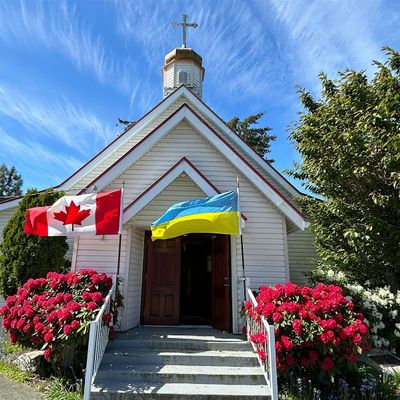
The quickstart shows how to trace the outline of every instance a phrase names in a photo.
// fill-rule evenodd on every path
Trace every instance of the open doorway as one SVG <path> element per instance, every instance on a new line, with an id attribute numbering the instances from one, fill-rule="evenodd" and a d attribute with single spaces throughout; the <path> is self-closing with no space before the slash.
<path id="1" fill-rule="evenodd" d="M 183 324 L 193 324 L 210 325 L 212 316 L 211 302 L 212 298 L 211 286 L 212 282 L 211 236 L 203 234 L 190 234 L 182 237 L 181 242 L 181 274 L 180 278 L 181 282 L 180 289 L 180 322 Z"/>
<path id="2" fill-rule="evenodd" d="M 218 329 L 228 331 L 232 330 L 231 311 L 230 237 L 226 235 L 202 234 L 190 234 L 171 239 L 151 241 L 151 233 L 146 231 L 143 282 L 141 323 L 147 325 L 176 325 L 180 324 L 203 325 L 210 325 Z"/>

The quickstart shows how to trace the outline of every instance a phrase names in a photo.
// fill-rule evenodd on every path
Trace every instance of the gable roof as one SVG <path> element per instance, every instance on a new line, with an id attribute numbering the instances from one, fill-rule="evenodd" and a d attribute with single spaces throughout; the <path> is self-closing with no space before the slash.
<path id="1" fill-rule="evenodd" d="M 151 185 L 147 188 L 123 209 L 123 223 L 127 222 L 132 218 L 144 207 L 149 203 L 178 177 L 184 172 L 207 196 L 213 196 L 222 192 L 199 170 L 196 167 L 188 158 L 183 157 L 174 165 Z M 241 214 L 242 220 L 246 221 L 247 219 L 244 214 Z"/>
<path id="2" fill-rule="evenodd" d="M 229 140 L 224 140 L 226 145 L 232 149 L 232 143 L 245 154 L 247 159 L 256 166 L 259 171 L 263 171 L 270 176 L 277 182 L 279 186 L 285 190 L 290 196 L 303 195 L 293 185 L 264 159 L 242 140 L 236 133 L 232 131 L 222 119 L 198 97 L 184 85 L 182 85 L 159 103 L 136 122 L 127 127 L 121 134 L 86 163 L 65 180 L 53 188 L 61 190 L 67 190 L 75 185 L 78 181 L 106 159 L 130 138 L 135 135 L 167 109 L 182 95 L 190 102 L 215 126 L 224 133 Z M 17 206 L 20 200 L 17 198 L 0 203 L 0 210 Z M 272 190 L 279 193 L 282 196 L 284 201 L 291 203 L 291 199 L 289 199 L 278 190 L 268 183 Z M 222 139 L 221 135 L 217 132 L 201 117 L 196 113 L 206 126 Z M 245 161 L 244 156 L 243 158 L 236 149 L 236 153 Z M 266 181 L 265 176 L 259 173 L 263 180 Z M 98 177 L 104 175 L 104 170 Z M 142 143 L 146 137 L 138 143 Z M 133 148 L 137 148 L 137 143 Z M 170 119 L 171 115 L 166 120 Z"/>
<path id="3" fill-rule="evenodd" d="M 230 144 L 227 141 L 187 104 L 184 104 L 163 121 L 152 131 L 148 134 L 127 152 L 110 166 L 92 180 L 80 193 L 87 191 L 102 190 L 124 172 L 129 166 L 133 164 L 155 145 L 169 132 L 182 121 L 185 120 L 191 124 L 197 131 L 201 135 L 215 148 L 221 153 L 259 189 L 262 194 L 267 198 L 290 220 L 300 229 L 304 229 L 305 225 L 304 215 L 277 189 L 256 169 Z"/>

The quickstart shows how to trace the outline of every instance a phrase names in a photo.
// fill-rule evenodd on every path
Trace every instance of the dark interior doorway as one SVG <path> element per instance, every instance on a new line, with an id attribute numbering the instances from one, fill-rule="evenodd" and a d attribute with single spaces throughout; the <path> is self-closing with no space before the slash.
<path id="1" fill-rule="evenodd" d="M 152 241 L 150 232 L 145 233 L 145 246 L 141 317 L 141 323 L 147 325 L 175 325 L 179 324 L 202 325 L 210 325 L 218 329 L 228 331 L 232 329 L 231 311 L 230 240 L 229 235 L 199 234 L 189 234 L 172 239 Z"/>
<path id="2" fill-rule="evenodd" d="M 212 311 L 211 309 L 212 291 L 211 293 L 212 275 L 211 244 L 211 235 L 199 234 L 190 234 L 182 237 L 181 242 L 181 274 L 180 297 L 180 322 L 183 324 L 204 324 L 208 325 L 211 324 Z"/>

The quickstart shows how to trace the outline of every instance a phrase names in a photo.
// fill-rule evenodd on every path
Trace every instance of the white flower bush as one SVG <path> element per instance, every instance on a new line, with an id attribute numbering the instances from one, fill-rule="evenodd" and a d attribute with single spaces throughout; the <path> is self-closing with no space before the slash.
<path id="1" fill-rule="evenodd" d="M 400 354 L 400 317 L 399 313 L 400 305 L 400 291 L 394 293 L 387 287 L 373 288 L 369 287 L 369 282 L 365 282 L 364 286 L 356 282 L 352 282 L 343 272 L 331 270 L 316 269 L 309 274 L 309 279 L 314 283 L 318 282 L 331 283 L 341 286 L 345 295 L 355 304 L 355 310 L 363 313 L 366 319 L 365 323 L 369 326 L 371 338 L 371 344 L 377 348 L 388 350 L 398 355 Z"/>

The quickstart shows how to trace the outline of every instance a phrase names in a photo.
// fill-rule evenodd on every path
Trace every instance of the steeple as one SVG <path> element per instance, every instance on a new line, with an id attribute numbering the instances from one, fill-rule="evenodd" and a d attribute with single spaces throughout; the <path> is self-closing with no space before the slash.
<path id="1" fill-rule="evenodd" d="M 182 23 L 175 22 L 171 23 L 174 27 L 178 26 L 182 26 L 182 48 L 176 48 L 166 55 L 165 59 L 165 63 L 162 68 L 163 82 L 163 96 L 166 97 L 173 91 L 180 86 L 184 84 L 200 97 L 202 97 L 202 82 L 204 78 L 205 70 L 202 65 L 202 58 L 192 49 L 186 47 L 186 30 L 188 27 L 197 28 L 197 23 L 187 23 L 187 15 L 182 15 Z"/>

